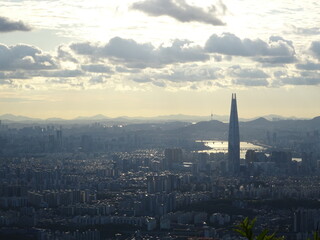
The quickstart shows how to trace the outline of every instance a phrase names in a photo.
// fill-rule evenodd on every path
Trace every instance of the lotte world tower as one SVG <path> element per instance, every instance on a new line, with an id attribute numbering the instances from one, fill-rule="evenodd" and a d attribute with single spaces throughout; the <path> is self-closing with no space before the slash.
<path id="1" fill-rule="evenodd" d="M 227 170 L 229 174 L 233 175 L 237 175 L 239 174 L 240 166 L 240 148 L 239 127 L 238 117 L 237 106 L 236 95 L 234 92 L 232 95 L 231 108 L 229 124 L 228 145 L 228 159 Z"/>

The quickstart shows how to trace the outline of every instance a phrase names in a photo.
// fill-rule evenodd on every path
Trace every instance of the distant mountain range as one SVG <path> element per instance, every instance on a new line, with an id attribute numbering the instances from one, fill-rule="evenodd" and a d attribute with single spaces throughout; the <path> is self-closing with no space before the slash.
<path id="1" fill-rule="evenodd" d="M 121 125 L 122 132 L 137 132 L 148 135 L 157 136 L 161 139 L 177 139 L 181 142 L 187 139 L 197 140 L 201 139 L 228 140 L 228 130 L 229 126 L 227 117 L 222 120 L 226 121 L 216 120 L 210 120 L 206 117 L 182 115 L 173 115 L 145 118 L 147 117 L 125 117 L 111 118 L 101 115 L 97 115 L 90 117 L 78 117 L 71 120 L 56 118 L 45 119 L 47 120 L 7 114 L 0 116 L 0 120 L 11 128 L 20 128 L 37 125 L 48 125 L 63 126 L 66 132 L 75 125 L 82 126 L 87 125 L 87 127 L 78 127 L 79 134 L 82 134 L 81 129 L 90 129 L 92 124 L 92 130 L 99 129 L 99 125 L 95 126 L 94 123 L 101 123 L 108 126 Z M 252 120 L 248 119 L 242 120 L 239 123 L 241 140 L 250 141 L 264 142 L 267 137 L 271 139 L 275 134 L 278 139 L 299 139 L 307 133 L 313 135 L 320 133 L 320 116 L 310 119 L 288 119 L 273 115 L 269 115 L 270 120 L 264 117 L 257 118 Z M 120 128 L 114 128 L 115 131 Z"/>
<path id="2" fill-rule="evenodd" d="M 280 136 L 284 136 L 291 137 L 297 133 L 303 133 L 316 131 L 320 131 L 320 116 L 312 119 L 304 120 L 291 119 L 287 120 L 286 119 L 274 121 L 267 120 L 266 118 L 258 118 L 254 120 L 244 122 L 242 120 L 239 124 L 241 138 L 244 140 L 256 140 L 261 141 L 266 138 L 267 133 L 269 132 L 270 136 L 274 133 L 276 133 Z M 169 132 L 172 134 L 180 137 L 183 139 L 193 138 L 194 139 L 221 139 L 225 140 L 228 139 L 228 132 L 229 124 L 216 120 L 210 121 L 205 121 L 187 125 L 180 128 L 174 129 Z"/>
<path id="3" fill-rule="evenodd" d="M 51 124 L 60 123 L 74 123 L 107 122 L 112 122 L 131 123 L 154 122 L 176 121 L 191 122 L 199 122 L 204 121 L 217 120 L 223 122 L 229 122 L 229 116 L 227 115 L 198 116 L 178 114 L 174 115 L 167 115 L 151 117 L 132 117 L 124 116 L 113 118 L 100 114 L 92 116 L 80 116 L 73 119 L 51 118 L 46 119 L 34 118 L 24 116 L 9 114 L 5 114 L 0 116 L 0 120 L 4 122 L 9 122 L 32 123 L 53 123 Z M 277 115 L 267 115 L 260 118 L 259 117 L 250 119 L 240 118 L 239 120 L 243 122 L 255 120 L 260 121 L 268 121 L 291 120 L 304 120 L 294 117 L 285 117 Z"/>

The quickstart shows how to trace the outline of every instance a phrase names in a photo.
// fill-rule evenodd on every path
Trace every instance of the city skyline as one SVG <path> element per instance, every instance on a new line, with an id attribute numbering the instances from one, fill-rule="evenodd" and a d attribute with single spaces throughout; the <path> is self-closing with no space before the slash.
<path id="1" fill-rule="evenodd" d="M 12 114 L 45 119 L 55 117 L 70 119 L 80 116 L 90 116 L 101 114 L 112 117 L 127 116 L 133 117 L 140 116 L 146 117 L 177 114 L 202 116 L 217 115 L 229 115 L 229 95 L 235 91 L 242 102 L 238 107 L 242 118 L 251 118 L 272 114 L 280 115 L 285 117 L 312 118 L 320 115 L 320 109 L 316 103 L 320 101 L 320 78 L 320 43 L 319 39 L 320 29 L 315 24 L 319 18 L 320 5 L 317 1 L 299 2 L 271 0 L 265 3 L 249 0 L 236 2 L 229 0 L 218 1 L 166 0 L 125 0 L 120 2 L 110 2 L 81 0 L 76 3 L 64 0 L 58 1 L 41 0 L 41 1 L 7 0 L 1 2 L 0 19 L 0 114 Z"/>

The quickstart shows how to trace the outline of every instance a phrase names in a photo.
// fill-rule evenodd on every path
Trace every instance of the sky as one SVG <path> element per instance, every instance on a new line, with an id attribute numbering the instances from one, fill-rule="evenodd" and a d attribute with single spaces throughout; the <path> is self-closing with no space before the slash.
<path id="1" fill-rule="evenodd" d="M 320 2 L 311 0 L 270 0 L 266 1 L 248 0 L 193 0 L 126 0 L 114 1 L 92 0 L 0 0 L 0 114 L 11 114 L 42 118 L 59 117 L 69 119 L 79 116 L 90 116 L 101 114 L 111 117 L 124 116 L 153 116 L 179 114 L 206 116 L 229 114 L 232 92 L 237 94 L 239 118 L 248 118 L 272 114 L 309 118 L 320 116 Z"/>

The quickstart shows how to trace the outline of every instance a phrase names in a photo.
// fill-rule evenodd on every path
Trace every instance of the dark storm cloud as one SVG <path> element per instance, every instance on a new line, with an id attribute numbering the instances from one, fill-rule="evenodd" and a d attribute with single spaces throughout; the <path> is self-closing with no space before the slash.
<path id="1" fill-rule="evenodd" d="M 118 37 L 114 37 L 105 46 L 95 46 L 89 43 L 76 43 L 71 45 L 70 47 L 75 53 L 88 56 L 92 58 L 107 58 L 114 62 L 125 65 L 130 68 L 144 68 L 149 67 L 158 68 L 168 64 L 177 63 L 182 63 L 198 61 L 206 61 L 210 59 L 209 55 L 204 53 L 202 48 L 199 46 L 191 46 L 191 42 L 184 40 L 175 40 L 169 47 L 161 46 L 157 48 L 149 43 L 138 43 L 131 39 L 125 39 Z"/>
<path id="2" fill-rule="evenodd" d="M 235 35 L 230 33 L 225 33 L 221 36 L 214 34 L 208 39 L 205 45 L 205 50 L 212 53 L 217 53 L 234 56 L 255 57 L 252 59 L 259 62 L 272 63 L 290 63 L 295 61 L 295 51 L 291 41 L 286 40 L 281 37 L 275 36 L 270 37 L 269 43 L 259 39 L 252 40 L 247 38 L 241 39 Z"/>
<path id="3" fill-rule="evenodd" d="M 4 32 L 21 31 L 31 31 L 31 27 L 25 24 L 21 21 L 15 21 L 9 20 L 9 19 L 4 17 L 0 17 L 0 32 Z"/>
<path id="4" fill-rule="evenodd" d="M 18 45 L 9 47 L 5 45 L 0 44 L 0 70 L 4 70 L 11 71 L 19 69 L 30 70 L 53 69 L 57 67 L 53 57 L 47 54 L 45 54 L 39 49 L 35 47 L 27 45 Z"/>
<path id="5" fill-rule="evenodd" d="M 315 57 L 320 60 L 320 41 L 316 41 L 312 42 L 312 43 L 310 47 L 310 50 L 311 52 L 314 56 Z"/>
<path id="6" fill-rule="evenodd" d="M 213 5 L 207 9 L 203 9 L 199 7 L 188 5 L 185 0 L 145 0 L 132 4 L 131 8 L 137 10 L 141 11 L 151 16 L 169 16 L 181 22 L 200 22 L 213 25 L 225 25 L 219 18 L 219 16 L 225 14 L 227 9 L 225 5 L 221 2 L 216 6 Z"/>
<path id="7" fill-rule="evenodd" d="M 83 65 L 81 66 L 82 70 L 89 72 L 98 73 L 113 73 L 112 69 L 111 68 L 111 67 L 101 64 L 93 64 L 91 65 Z"/>

